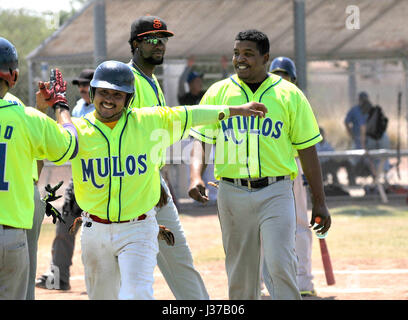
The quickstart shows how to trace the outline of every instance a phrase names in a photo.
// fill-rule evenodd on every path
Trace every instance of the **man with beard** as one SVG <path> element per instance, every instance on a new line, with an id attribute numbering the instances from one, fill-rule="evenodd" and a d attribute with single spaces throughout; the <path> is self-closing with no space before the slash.
<path id="1" fill-rule="evenodd" d="M 160 270 L 167 282 L 176 299 L 183 300 L 205 300 L 210 298 L 200 275 L 194 266 L 192 256 L 178 216 L 178 211 L 172 198 L 168 187 L 163 177 L 163 170 L 161 177 L 162 202 L 156 207 L 156 218 L 158 223 L 167 227 L 173 232 L 175 239 L 175 245 L 171 247 L 163 241 L 159 241 L 159 252 L 157 258 L 157 263 Z M 131 108 L 140 108 L 156 106 L 161 107 L 166 106 L 165 98 L 158 81 L 154 74 L 155 67 L 163 63 L 168 38 L 175 34 L 168 30 L 165 22 L 157 16 L 143 16 L 132 22 L 129 42 L 132 54 L 132 58 L 129 65 L 133 72 L 135 79 L 135 95 Z M 165 152 L 163 152 L 162 159 L 165 159 Z M 161 168 L 166 164 L 162 162 Z"/>

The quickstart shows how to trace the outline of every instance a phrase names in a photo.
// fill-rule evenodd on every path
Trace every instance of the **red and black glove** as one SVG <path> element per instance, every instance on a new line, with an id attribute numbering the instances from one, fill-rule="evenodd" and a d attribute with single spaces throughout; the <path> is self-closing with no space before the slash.
<path id="1" fill-rule="evenodd" d="M 66 97 L 66 92 L 67 82 L 63 80 L 62 75 L 58 68 L 51 70 L 50 80 L 49 84 L 49 88 L 47 88 L 44 82 L 40 81 L 38 85 L 39 85 L 40 94 L 43 96 L 47 104 L 55 109 L 57 105 L 65 109 L 69 110 Z"/>

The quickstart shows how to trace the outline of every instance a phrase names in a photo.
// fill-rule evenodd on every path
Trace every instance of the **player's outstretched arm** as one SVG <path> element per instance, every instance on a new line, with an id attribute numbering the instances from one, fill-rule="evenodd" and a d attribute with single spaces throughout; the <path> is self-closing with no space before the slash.
<path id="1" fill-rule="evenodd" d="M 191 110 L 192 114 L 192 120 L 191 127 L 197 126 L 211 124 L 218 122 L 216 121 L 224 120 L 229 117 L 238 116 L 243 116 L 247 117 L 251 116 L 264 117 L 267 112 L 267 109 L 264 104 L 255 102 L 250 102 L 245 104 L 236 106 L 226 106 L 204 105 L 188 106 L 187 109 Z"/>
<path id="2" fill-rule="evenodd" d="M 231 106 L 229 107 L 230 113 L 230 117 L 235 116 L 255 116 L 263 118 L 267 112 L 267 109 L 265 105 L 261 103 L 255 102 L 251 102 L 238 106 Z"/>
<path id="3" fill-rule="evenodd" d="M 67 83 L 63 80 L 61 72 L 57 69 L 52 69 L 51 72 L 50 81 L 45 83 L 40 81 L 38 84 L 39 90 L 36 94 L 36 99 L 37 109 L 45 113 L 47 108 L 51 107 L 54 109 L 57 122 L 61 125 L 72 134 L 75 138 L 76 142 L 74 151 L 71 156 L 71 160 L 75 157 L 78 151 L 78 134 L 76 129 L 72 122 L 69 109 L 67 102 L 66 95 L 66 89 Z"/>

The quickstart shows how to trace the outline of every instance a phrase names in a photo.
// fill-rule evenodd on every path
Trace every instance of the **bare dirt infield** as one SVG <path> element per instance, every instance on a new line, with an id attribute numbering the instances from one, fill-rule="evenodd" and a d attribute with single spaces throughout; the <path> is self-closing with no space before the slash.
<path id="1" fill-rule="evenodd" d="M 408 300 L 408 257 L 397 253 L 394 255 L 399 258 L 379 259 L 362 259 L 358 257 L 343 259 L 332 256 L 332 263 L 335 274 L 336 284 L 328 287 L 325 280 L 318 242 L 314 239 L 313 246 L 313 270 L 315 287 L 318 293 L 318 297 L 307 299 L 344 300 Z M 220 229 L 215 206 L 190 206 L 185 210 L 181 210 L 180 220 L 184 228 L 189 245 L 194 257 L 195 265 L 203 278 L 211 299 L 224 300 L 228 299 L 227 283 L 222 250 Z M 76 236 L 76 245 L 71 272 L 71 290 L 67 291 L 36 289 L 36 300 L 87 300 L 81 256 L 80 235 Z M 45 218 L 39 242 L 37 275 L 39 276 L 48 269 L 51 256 L 51 244 L 55 233 L 55 229 L 50 220 Z M 174 298 L 159 270 L 156 267 L 154 290 L 156 299 L 163 300 L 173 300 Z M 263 296 L 266 301 L 269 297 Z M 330 243 L 328 238 L 328 244 L 330 250 Z"/>

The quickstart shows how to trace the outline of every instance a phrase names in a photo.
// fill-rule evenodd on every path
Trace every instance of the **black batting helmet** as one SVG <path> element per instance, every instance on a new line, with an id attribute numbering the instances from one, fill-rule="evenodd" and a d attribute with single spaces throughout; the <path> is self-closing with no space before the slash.
<path id="1" fill-rule="evenodd" d="M 96 88 L 100 88 L 111 89 L 121 91 L 127 93 L 127 97 L 126 106 L 127 107 L 132 99 L 135 91 L 134 88 L 134 77 L 133 73 L 128 65 L 118 61 L 106 61 L 102 63 L 97 67 L 95 71 L 92 79 L 90 83 L 90 95 L 92 102 L 93 100 Z"/>
<path id="2" fill-rule="evenodd" d="M 17 51 L 13 44 L 4 38 L 0 37 L 0 78 L 6 81 L 10 89 L 14 86 L 17 81 L 19 69 L 18 71 L 18 58 Z"/>
<path id="3" fill-rule="evenodd" d="M 276 57 L 271 63 L 269 71 L 272 73 L 279 71 L 286 72 L 290 77 L 292 82 L 295 82 L 297 77 L 296 74 L 296 68 L 294 63 L 290 58 L 286 57 Z"/>

